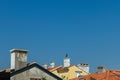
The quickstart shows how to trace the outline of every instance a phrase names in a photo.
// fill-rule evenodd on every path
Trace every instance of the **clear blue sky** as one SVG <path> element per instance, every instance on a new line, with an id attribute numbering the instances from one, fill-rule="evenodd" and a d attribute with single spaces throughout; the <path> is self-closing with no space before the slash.
<path id="1" fill-rule="evenodd" d="M 90 64 L 91 70 L 92 71 L 96 71 L 96 67 L 100 65 L 103 65 L 111 69 L 120 69 L 120 1 L 118 0 L 63 0 L 0 0 L 0 69 L 4 69 L 9 67 L 10 61 L 10 54 L 9 50 L 13 48 L 18 48 L 25 49 L 29 50 L 28 56 L 28 60 L 29 62 L 34 61 L 40 63 L 38 64 L 48 63 L 51 61 L 55 61 L 57 66 L 58 65 L 62 65 L 63 63 L 63 57 L 64 59 L 66 53 L 68 53 L 71 59 L 71 64 L 86 63 Z"/>

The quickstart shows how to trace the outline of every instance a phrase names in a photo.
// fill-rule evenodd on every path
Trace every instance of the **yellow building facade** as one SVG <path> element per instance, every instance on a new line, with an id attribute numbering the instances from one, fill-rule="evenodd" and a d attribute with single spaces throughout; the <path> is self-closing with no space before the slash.
<path id="1" fill-rule="evenodd" d="M 70 62 L 70 57 L 69 59 L 68 55 L 67 53 L 63 61 L 64 63 L 64 65 L 62 66 L 55 66 L 55 63 L 53 62 L 49 65 L 51 65 L 48 69 L 49 71 L 56 75 L 64 80 L 68 80 L 79 77 L 80 76 L 84 76 L 89 74 L 89 65 L 87 64 L 80 64 L 76 66 L 75 65 L 71 65 Z"/>
<path id="2" fill-rule="evenodd" d="M 60 69 L 60 67 L 57 69 L 52 70 L 51 72 L 58 76 L 64 80 L 67 80 L 75 78 L 82 75 L 82 76 L 90 74 L 88 73 L 83 70 L 79 68 L 74 65 L 73 65 L 71 66 L 70 66 L 66 68 L 62 67 Z"/>

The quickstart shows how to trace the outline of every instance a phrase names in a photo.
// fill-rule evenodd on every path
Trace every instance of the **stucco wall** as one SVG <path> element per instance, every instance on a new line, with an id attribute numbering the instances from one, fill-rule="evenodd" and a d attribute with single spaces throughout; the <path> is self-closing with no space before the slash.
<path id="1" fill-rule="evenodd" d="M 16 75 L 12 77 L 11 76 L 11 80 L 30 80 L 30 78 L 39 78 L 46 77 L 46 80 L 57 80 L 57 79 L 44 72 L 36 67 L 32 68 L 23 72 L 21 72 L 21 73 Z"/>

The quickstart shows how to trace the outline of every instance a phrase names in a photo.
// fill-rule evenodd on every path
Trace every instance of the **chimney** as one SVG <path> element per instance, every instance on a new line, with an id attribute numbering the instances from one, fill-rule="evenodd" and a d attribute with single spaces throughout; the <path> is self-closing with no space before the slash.
<path id="1" fill-rule="evenodd" d="M 89 72 L 89 64 L 81 63 L 77 65 L 79 68 L 87 72 L 88 74 Z"/>
<path id="2" fill-rule="evenodd" d="M 50 63 L 50 68 L 54 68 L 55 67 L 55 63 L 53 62 Z"/>
<path id="3" fill-rule="evenodd" d="M 11 51 L 10 49 L 11 55 L 11 69 L 17 70 L 26 66 L 27 66 L 27 53 L 28 51 L 27 50 L 17 49 L 12 49 Z"/>
<path id="4" fill-rule="evenodd" d="M 106 71 L 105 67 L 101 66 L 99 66 L 98 69 L 98 73 L 104 73 Z"/>
<path id="5" fill-rule="evenodd" d="M 47 64 L 43 64 L 42 67 L 46 69 L 48 68 L 48 65 Z"/>

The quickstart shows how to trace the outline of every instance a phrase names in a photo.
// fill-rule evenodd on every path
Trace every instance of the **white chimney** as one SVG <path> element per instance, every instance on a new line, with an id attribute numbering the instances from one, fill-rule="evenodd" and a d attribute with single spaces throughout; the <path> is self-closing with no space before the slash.
<path id="1" fill-rule="evenodd" d="M 43 64 L 42 67 L 46 69 L 48 68 L 48 65 L 47 64 Z"/>
<path id="2" fill-rule="evenodd" d="M 25 50 L 17 49 L 12 49 L 11 51 L 10 49 L 11 55 L 11 69 L 17 70 L 26 66 L 27 66 L 27 52 L 29 51 Z"/>
<path id="3" fill-rule="evenodd" d="M 50 63 L 50 68 L 54 68 L 55 67 L 55 63 L 53 62 Z"/>
<path id="4" fill-rule="evenodd" d="M 87 72 L 88 74 L 89 72 L 89 64 L 81 63 L 77 65 L 79 68 Z"/>
<path id="5" fill-rule="evenodd" d="M 98 73 L 104 73 L 106 71 L 105 67 L 101 66 L 99 66 L 98 69 Z"/>

